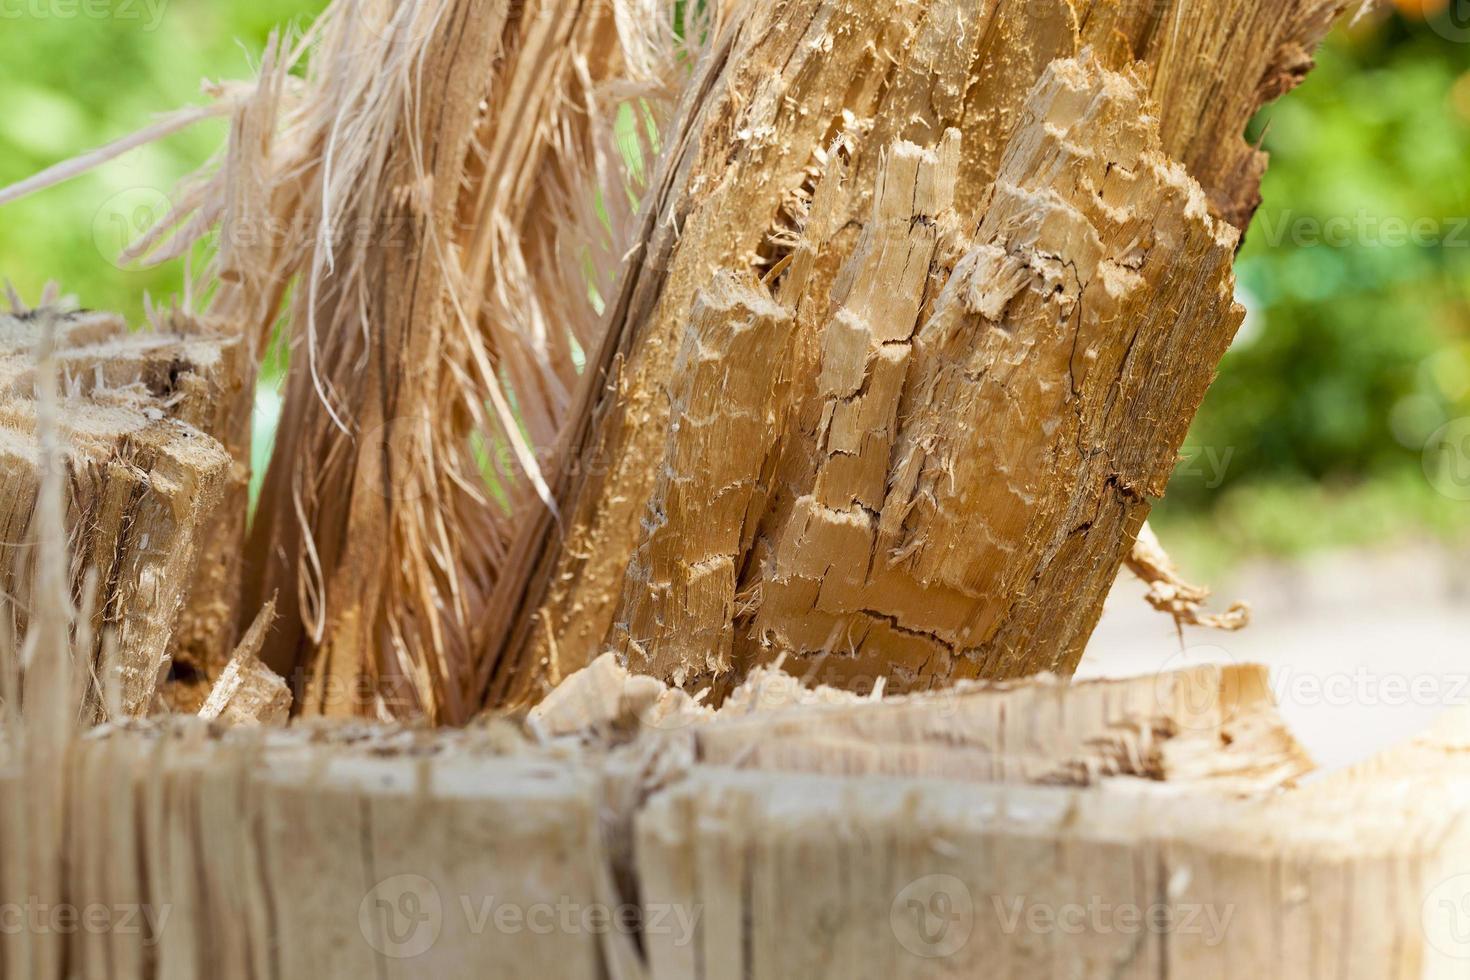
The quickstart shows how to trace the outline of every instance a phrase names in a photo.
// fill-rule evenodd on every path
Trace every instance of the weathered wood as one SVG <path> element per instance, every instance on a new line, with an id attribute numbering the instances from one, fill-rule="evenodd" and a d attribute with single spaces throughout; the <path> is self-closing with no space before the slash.
<path id="1" fill-rule="evenodd" d="M 1460 948 L 1425 930 L 1424 905 L 1466 866 L 1465 802 L 1451 812 L 1427 810 L 1387 793 L 1341 795 L 1329 800 L 1205 801 L 1139 784 L 1111 783 L 1093 790 L 1018 788 L 917 780 L 847 779 L 701 770 L 657 797 L 638 815 L 637 855 L 645 902 L 706 909 L 696 941 L 678 946 L 662 936 L 647 937 L 653 976 L 1014 977 L 1429 977 L 1458 975 Z"/>
<path id="2" fill-rule="evenodd" d="M 888 664 L 895 683 L 914 687 L 958 677 L 1071 671 L 1238 320 L 1229 266 L 1237 235 L 1254 209 L 1263 157 L 1239 137 L 1257 106 L 1294 84 L 1341 4 L 1331 0 L 1284 0 L 1265 6 L 1221 0 L 1202 10 L 1143 2 L 1074 6 L 950 0 L 884 5 L 756 1 L 742 6 L 693 85 L 647 214 L 643 248 L 629 260 L 556 493 L 563 511 L 524 530 L 490 620 L 487 671 L 491 703 L 531 700 L 612 643 L 640 668 L 690 684 L 785 653 L 822 657 L 826 680 Z M 760 275 L 792 318 L 792 346 L 764 352 L 769 384 L 725 395 L 731 417 L 757 417 L 789 383 L 790 403 L 766 433 L 695 415 L 697 436 L 673 428 L 684 382 L 679 340 L 714 281 Z M 691 480 L 669 454 L 720 436 L 721 486 Z M 747 500 L 743 523 L 706 544 L 701 535 L 709 500 L 730 507 Z M 692 652 L 680 637 L 695 616 L 715 647 Z M 925 198 L 903 202 L 901 186 L 923 182 Z M 707 374 L 723 371 L 706 349 Z"/>
<path id="3" fill-rule="evenodd" d="M 715 710 L 645 675 L 629 674 L 609 653 L 568 679 L 527 715 L 535 732 L 555 736 L 579 734 L 597 744 L 616 744 L 657 733 L 687 742 L 686 754 L 710 765 L 845 775 L 927 776 L 980 781 L 1086 785 L 1117 774 L 1170 782 L 1212 785 L 1225 792 L 1259 792 L 1291 783 L 1313 769 L 1309 756 L 1283 724 L 1274 707 L 1265 670 L 1257 666 L 1203 667 L 1128 680 L 1069 683 L 1049 676 L 1024 682 L 965 682 L 941 692 L 884 698 L 881 681 L 867 697 L 831 687 L 811 688 L 778 669 L 758 668 Z"/>
<path id="4" fill-rule="evenodd" d="M 0 900 L 28 910 L 73 905 L 105 910 L 109 927 L 54 934 L 26 927 L 0 941 L 13 975 L 50 980 L 59 960 L 38 966 L 35 949 L 58 939 L 76 977 L 452 976 L 685 978 L 690 976 L 807 977 L 973 976 L 1272 977 L 1444 977 L 1457 975 L 1465 948 L 1437 900 L 1456 900 L 1470 850 L 1465 715 L 1355 771 L 1292 788 L 1242 794 L 1199 774 L 1228 764 L 1159 771 L 1146 780 L 1127 768 L 1099 768 L 1085 784 L 1049 785 L 1093 725 L 1163 718 L 1215 723 L 1235 708 L 1257 713 L 1256 671 L 1216 671 L 1213 691 L 1238 697 L 1202 708 L 1211 680 L 1198 672 L 1108 685 L 1029 684 L 965 689 L 953 721 L 922 697 L 886 703 L 833 692 L 848 703 L 760 713 L 756 692 L 744 691 L 746 720 L 717 718 L 675 731 L 647 728 L 614 746 L 579 738 L 528 745 L 504 722 L 474 731 L 428 733 L 349 726 L 234 731 L 193 721 L 100 730 L 69 746 L 63 768 L 69 841 L 63 877 L 38 890 L 13 802 L 26 798 L 10 740 L 0 741 Z M 893 767 L 790 766 L 774 756 L 706 758 L 721 727 L 746 742 L 756 721 L 774 723 L 771 739 L 816 746 L 823 734 L 904 750 Z M 981 732 L 988 711 L 997 737 L 944 745 L 923 732 Z M 1218 759 L 1240 752 L 1223 727 L 1210 730 Z"/>
<path id="5" fill-rule="evenodd" d="M 167 671 L 172 630 L 191 587 L 201 530 L 211 521 L 222 490 L 232 478 L 233 459 L 216 440 L 187 420 L 209 421 L 220 377 L 229 375 L 237 341 L 202 334 L 154 332 L 129 333 L 121 320 L 105 314 L 60 312 L 44 309 L 0 319 L 0 534 L 0 568 L 9 616 L 23 636 L 35 601 L 36 517 L 40 489 L 37 391 L 39 367 L 35 355 L 48 331 L 54 331 L 54 370 L 59 373 L 62 398 L 55 407 L 66 454 L 66 504 L 73 602 L 93 615 L 87 625 L 92 647 L 82 652 L 85 667 L 97 680 L 83 710 L 84 717 L 99 718 L 106 684 L 118 682 L 121 711 L 131 715 L 146 714 Z M 103 664 L 103 649 L 115 642 L 116 664 Z"/>
<path id="6" fill-rule="evenodd" d="M 175 313 L 163 318 L 159 332 L 176 335 L 187 349 L 184 358 L 170 368 L 176 372 L 169 413 L 172 417 L 213 437 L 229 455 L 231 463 L 217 500 L 196 534 L 198 546 L 193 568 L 187 579 L 187 593 L 171 637 L 172 679 L 163 692 L 173 708 L 191 711 L 226 667 L 236 642 L 243 576 L 249 497 L 252 430 L 257 364 L 248 335 L 232 325 Z"/>

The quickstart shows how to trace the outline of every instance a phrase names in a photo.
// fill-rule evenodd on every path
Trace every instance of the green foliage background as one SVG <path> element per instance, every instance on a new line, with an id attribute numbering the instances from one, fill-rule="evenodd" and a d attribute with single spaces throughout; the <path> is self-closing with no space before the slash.
<path id="1" fill-rule="evenodd" d="M 0 0 L 0 187 L 23 179 L 57 162 L 139 130 L 172 108 L 205 103 L 200 81 L 248 78 L 274 26 L 305 21 L 325 4 L 320 0 Z M 161 300 L 181 290 L 182 264 L 156 270 L 123 269 L 115 266 L 119 210 L 132 226 L 146 218 L 132 207 L 170 191 L 175 181 L 209 159 L 225 137 L 226 123 L 213 121 L 141 150 L 75 181 L 0 210 L 0 276 L 9 279 L 27 300 L 35 300 L 47 280 L 56 279 L 86 307 L 116 310 L 141 321 L 144 291 Z"/>
<path id="2" fill-rule="evenodd" d="M 1425 476 L 1425 443 L 1442 425 L 1470 414 L 1470 47 L 1450 25 L 1389 17 L 1336 33 L 1318 56 L 1318 67 L 1300 88 L 1262 112 L 1251 129 L 1273 158 L 1263 186 L 1264 203 L 1236 266 L 1241 296 L 1251 317 L 1225 361 L 1190 436 L 1184 460 L 1155 519 L 1171 541 L 1184 541 L 1194 565 L 1212 568 L 1246 553 L 1293 554 L 1324 545 L 1359 545 L 1423 535 L 1464 540 L 1470 527 L 1470 503 L 1442 495 Z"/>
<path id="3" fill-rule="evenodd" d="M 1238 278 L 1252 316 L 1209 397 L 1157 522 L 1197 569 L 1207 571 L 1250 554 L 1295 554 L 1309 548 L 1429 535 L 1463 540 L 1470 536 L 1470 504 L 1438 494 L 1423 474 L 1423 447 L 1428 436 L 1449 420 L 1470 416 L 1470 43 L 1457 43 L 1420 21 L 1388 15 L 1333 36 L 1306 85 L 1263 112 L 1254 129 L 1274 158 L 1264 186 L 1265 205 L 1242 250 Z M 68 157 L 141 128 L 169 108 L 203 101 L 199 82 L 247 77 L 273 26 L 305 22 L 325 4 L 319 0 L 0 0 L 0 186 L 15 182 Z M 144 292 L 162 300 L 181 290 L 182 263 L 152 271 L 115 265 L 121 233 L 154 217 L 148 205 L 218 149 L 226 127 L 216 121 L 137 152 L 74 182 L 0 210 L 0 273 L 31 300 L 51 278 L 89 307 L 115 309 L 141 321 Z M 1392 235 L 1388 220 L 1427 221 L 1433 233 L 1418 244 Z M 1332 217 L 1350 221 L 1348 235 L 1323 245 L 1319 229 Z"/>

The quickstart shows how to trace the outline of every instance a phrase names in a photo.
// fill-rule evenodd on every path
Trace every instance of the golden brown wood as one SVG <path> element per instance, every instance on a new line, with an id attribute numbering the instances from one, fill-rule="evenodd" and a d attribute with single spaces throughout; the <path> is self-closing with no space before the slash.
<path id="1" fill-rule="evenodd" d="M 492 703 L 527 701 L 613 644 L 640 668 L 693 685 L 785 652 L 821 658 L 824 678 L 882 673 L 911 688 L 961 677 L 1071 671 L 1238 320 L 1229 265 L 1239 229 L 1250 219 L 1263 158 L 1238 136 L 1260 103 L 1294 84 L 1340 5 L 1332 0 L 1216 1 L 1207 11 L 1147 3 L 1039 4 L 946 0 L 887 5 L 802 0 L 744 4 L 696 76 L 649 206 L 642 250 L 630 258 L 557 487 L 562 517 L 547 516 L 523 532 L 489 618 L 486 671 Z M 696 500 L 737 485 L 747 499 L 739 555 L 702 535 L 703 507 L 669 507 L 660 459 L 678 453 L 679 340 L 712 281 L 760 274 L 793 321 L 791 349 L 766 350 L 767 386 L 726 399 L 738 412 L 790 387 L 785 419 L 755 439 L 739 432 L 720 452 L 742 462 L 774 447 L 723 484 L 678 488 Z M 935 183 L 907 214 L 881 190 L 920 180 L 905 169 L 928 153 Z M 661 562 L 680 555 L 689 568 L 645 579 L 651 527 Z M 679 638 L 690 617 L 714 617 L 696 628 L 717 645 L 691 653 Z M 888 248 L 914 250 L 910 267 L 893 260 Z"/>

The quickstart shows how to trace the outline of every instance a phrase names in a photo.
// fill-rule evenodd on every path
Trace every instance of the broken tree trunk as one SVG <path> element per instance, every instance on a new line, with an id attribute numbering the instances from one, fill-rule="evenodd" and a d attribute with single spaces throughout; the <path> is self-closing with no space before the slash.
<path id="1" fill-rule="evenodd" d="M 1239 321 L 1229 260 L 1256 203 L 1263 156 L 1242 141 L 1244 126 L 1262 102 L 1289 88 L 1310 65 L 1309 52 L 1343 6 L 1334 0 L 1283 0 L 1263 5 L 1220 0 L 1203 9 L 1143 2 L 1075 5 L 943 0 L 877 6 L 826 0 L 755 0 L 740 7 L 691 86 L 646 212 L 643 246 L 628 262 L 557 485 L 561 516 L 546 515 L 523 532 L 492 611 L 484 668 L 491 704 L 531 700 L 612 643 L 639 669 L 689 685 L 730 677 L 781 652 L 821 658 L 823 679 L 890 677 L 904 687 L 1074 669 L 1110 584 L 1167 476 L 1188 424 Z M 745 359 L 756 336 L 766 342 L 758 371 Z M 764 288 L 783 312 L 764 310 Z"/>
<path id="2" fill-rule="evenodd" d="M 315 30 L 304 81 L 274 43 L 253 89 L 221 89 L 235 122 L 219 171 L 184 186 L 177 210 L 141 244 L 173 255 L 218 225 L 210 323 L 229 323 L 249 343 L 251 375 L 293 281 L 288 340 L 293 353 L 281 426 L 246 555 L 243 597 L 230 594 L 243 493 L 230 496 L 199 578 L 217 583 L 185 612 L 179 656 L 212 681 L 235 637 L 274 596 L 282 611 L 261 658 L 291 681 L 300 713 L 465 721 L 486 706 L 530 703 L 610 647 L 638 670 L 722 695 L 753 667 L 779 658 L 834 685 L 924 689 L 962 678 L 1071 672 L 1238 321 L 1229 259 L 1255 207 L 1264 157 L 1241 137 L 1253 112 L 1299 80 L 1343 0 L 1212 0 L 1198 11 L 1173 0 L 930 0 L 878 5 L 842 0 L 509 2 L 336 0 Z M 220 439 L 242 461 L 240 411 Z M 1198 599 L 1178 591 L 1161 602 L 1178 615 Z M 641 155 L 614 145 L 619 131 L 643 144 Z"/>
<path id="3" fill-rule="evenodd" d="M 81 654 L 80 669 L 92 678 L 82 716 L 93 721 L 118 711 L 131 716 L 147 713 L 169 668 L 175 622 L 193 586 L 214 587 L 212 572 L 196 565 L 196 553 L 225 488 L 241 476 L 231 456 L 210 432 L 237 387 L 242 358 L 237 340 L 192 330 L 130 332 L 116 316 L 42 309 L 0 316 L 0 478 L 6 486 L 0 496 L 0 564 L 7 619 L 23 638 L 35 604 L 35 572 L 39 549 L 35 523 L 41 483 L 37 430 L 40 388 L 46 371 L 59 377 L 60 399 L 54 407 L 65 452 L 72 600 L 91 615 L 84 628 L 92 643 Z M 117 703 L 104 704 L 113 684 Z M 38 363 L 35 352 L 50 350 Z"/>

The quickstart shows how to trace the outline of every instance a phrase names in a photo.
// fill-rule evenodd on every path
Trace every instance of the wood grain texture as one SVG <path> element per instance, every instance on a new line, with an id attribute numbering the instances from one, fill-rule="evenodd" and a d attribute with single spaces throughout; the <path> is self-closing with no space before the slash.
<path id="1" fill-rule="evenodd" d="M 1282 0 L 1264 7 L 1219 0 L 1205 10 L 1131 1 L 1077 5 L 940 0 L 879 6 L 826 0 L 756 2 L 731 19 L 690 89 L 647 214 L 643 249 L 629 259 L 556 488 L 563 513 L 526 527 L 487 621 L 485 670 L 490 703 L 529 701 L 612 645 L 655 674 L 698 686 L 783 653 L 823 657 L 823 680 L 887 671 L 903 686 L 1073 668 L 1111 582 L 1166 477 L 1183 434 L 1239 321 L 1229 261 L 1255 204 L 1263 157 L 1239 136 L 1257 107 L 1298 81 L 1341 4 L 1327 0 Z M 734 596 L 723 578 L 700 635 L 719 638 L 716 650 L 687 654 L 677 616 L 648 618 L 667 576 L 650 586 L 637 559 L 651 525 L 692 567 L 726 553 L 720 542 L 706 550 L 698 511 L 664 507 L 658 462 L 674 450 L 680 340 L 704 291 L 717 276 L 758 275 L 793 319 L 791 347 L 766 350 L 770 394 L 788 403 L 766 458 L 735 479 L 765 511 L 745 516 Z M 920 181 L 912 166 L 945 175 L 904 213 L 896 187 Z M 728 627 L 713 609 L 734 609 Z"/>
<path id="2" fill-rule="evenodd" d="M 129 332 L 118 318 L 103 314 L 60 312 L 44 309 L 0 319 L 0 479 L 6 484 L 0 498 L 0 566 L 3 570 L 6 613 L 23 636 L 35 602 L 40 449 L 37 438 L 39 367 L 34 354 L 47 331 L 53 331 L 61 396 L 56 409 L 66 456 L 66 507 L 73 603 L 92 614 L 87 626 L 92 646 L 82 653 L 91 675 L 104 683 L 92 686 L 82 715 L 95 719 L 103 714 L 102 687 L 118 681 L 121 710 L 131 715 L 148 713 L 169 666 L 172 634 L 191 587 L 201 532 L 212 521 L 222 493 L 234 476 L 234 459 L 210 433 L 189 423 L 191 419 L 207 422 L 221 387 L 233 374 L 239 340 L 196 333 Z M 115 642 L 116 664 L 104 664 L 103 650 Z"/>
<path id="3" fill-rule="evenodd" d="M 21 764 L 13 727 L 0 743 L 0 904 L 44 917 L 0 941 L 5 976 L 199 980 L 283 977 L 611 977 L 678 980 L 689 977 L 1080 977 L 1444 978 L 1462 974 L 1464 942 L 1441 904 L 1458 898 L 1470 850 L 1466 715 L 1452 715 L 1417 741 L 1354 770 L 1290 789 L 1217 782 L 1240 744 L 1198 742 L 1195 768 L 1099 768 L 1081 781 L 1067 764 L 1094 724 L 1214 723 L 1260 700 L 1250 668 L 1172 678 L 1189 691 L 1143 680 L 1089 685 L 1031 683 L 965 691 L 957 719 L 936 722 L 932 700 L 860 701 L 769 713 L 784 735 L 756 758 L 702 758 L 688 738 L 757 721 L 761 711 L 691 729 L 645 729 L 626 740 L 579 735 L 527 743 L 507 724 L 439 733 L 317 723 L 290 730 L 230 730 L 191 719 L 113 727 L 68 742 L 57 769 L 67 857 L 48 878 L 32 863 L 39 837 L 21 805 L 39 774 Z M 107 927 L 51 931 L 46 909 L 91 906 Z M 850 734 L 889 754 L 887 767 L 867 766 L 837 747 Z M 795 765 L 786 748 L 817 749 L 826 735 L 825 766 Z M 967 732 L 962 745 L 925 735 Z"/>

